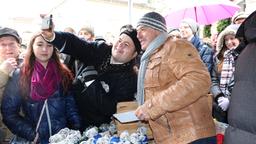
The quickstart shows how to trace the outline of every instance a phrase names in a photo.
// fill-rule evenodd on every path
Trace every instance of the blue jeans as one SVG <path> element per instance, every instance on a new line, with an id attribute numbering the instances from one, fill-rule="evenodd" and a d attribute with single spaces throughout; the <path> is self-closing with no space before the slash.
<path id="1" fill-rule="evenodd" d="M 190 143 L 191 144 L 216 144 L 217 143 L 216 136 L 212 136 L 214 137 L 210 137 L 199 139 Z"/>

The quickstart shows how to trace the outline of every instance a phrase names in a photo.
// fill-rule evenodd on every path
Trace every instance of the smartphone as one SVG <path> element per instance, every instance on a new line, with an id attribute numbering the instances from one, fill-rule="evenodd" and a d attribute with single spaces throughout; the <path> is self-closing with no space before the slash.
<path id="1" fill-rule="evenodd" d="M 52 15 L 48 16 L 45 16 L 42 20 L 41 29 L 45 30 L 50 29 L 52 28 L 53 24 L 52 19 Z"/>

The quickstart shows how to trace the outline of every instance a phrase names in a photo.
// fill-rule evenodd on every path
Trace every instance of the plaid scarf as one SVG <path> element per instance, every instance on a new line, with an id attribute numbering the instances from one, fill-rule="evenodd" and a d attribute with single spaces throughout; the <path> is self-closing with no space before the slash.
<path id="1" fill-rule="evenodd" d="M 220 82 L 220 88 L 222 92 L 225 96 L 230 96 L 231 94 L 231 92 L 229 90 L 229 84 L 231 81 L 233 74 L 235 70 L 235 65 L 234 56 L 232 55 L 233 51 L 234 50 L 227 50 L 226 52 L 225 50 L 223 64 L 221 73 Z"/>

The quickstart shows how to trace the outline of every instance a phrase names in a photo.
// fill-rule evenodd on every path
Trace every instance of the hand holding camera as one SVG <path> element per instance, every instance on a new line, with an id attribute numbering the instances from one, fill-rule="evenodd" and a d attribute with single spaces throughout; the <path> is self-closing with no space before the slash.
<path id="1" fill-rule="evenodd" d="M 49 16 L 42 14 L 40 16 L 42 19 L 41 28 L 42 32 L 41 32 L 43 37 L 47 40 L 49 40 L 49 41 L 53 38 L 54 34 L 54 26 L 52 18 L 52 15 Z"/>
<path id="2" fill-rule="evenodd" d="M 53 27 L 52 15 L 49 16 L 41 15 L 42 19 L 41 29 L 44 30 L 51 30 Z"/>

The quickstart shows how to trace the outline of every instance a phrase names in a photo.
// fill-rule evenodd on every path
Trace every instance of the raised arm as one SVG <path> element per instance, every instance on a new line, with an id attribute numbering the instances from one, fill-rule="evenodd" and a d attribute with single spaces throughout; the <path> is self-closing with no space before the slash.
<path id="1" fill-rule="evenodd" d="M 44 31 L 42 33 L 43 37 L 55 46 L 60 50 L 60 52 L 71 55 L 71 56 L 84 62 L 85 63 L 89 64 L 93 64 L 94 62 L 101 61 L 102 59 L 105 55 L 108 50 L 109 52 L 111 47 L 106 44 L 107 43 L 89 42 L 84 40 L 70 33 L 62 32 L 53 32 L 49 33 L 47 30 L 46 35 Z"/>

